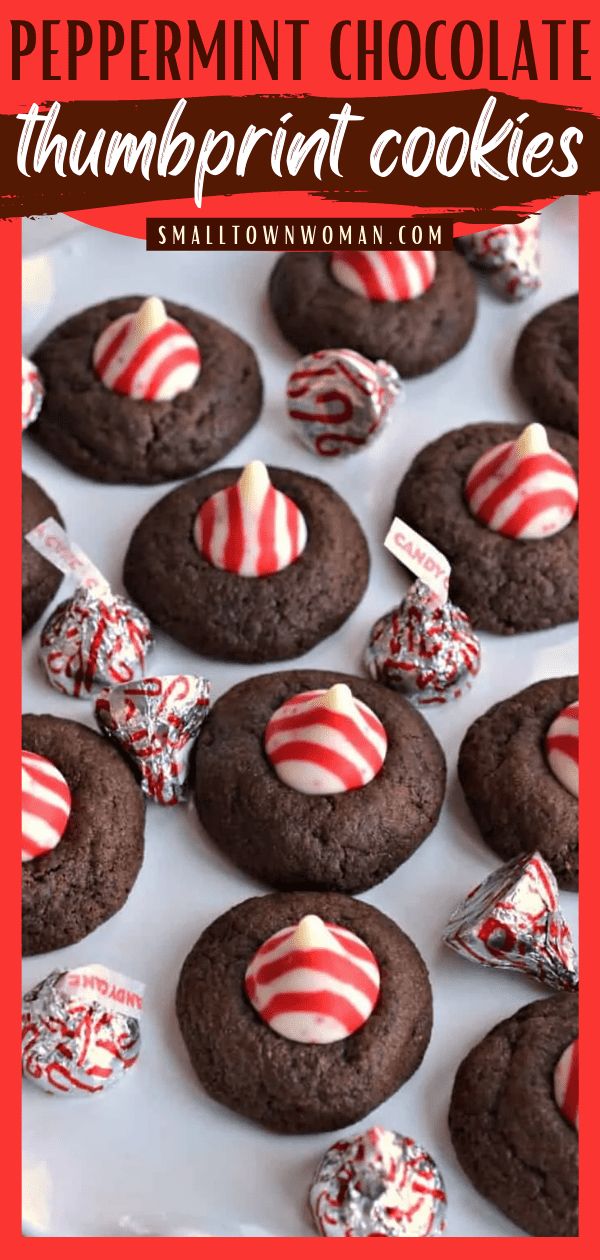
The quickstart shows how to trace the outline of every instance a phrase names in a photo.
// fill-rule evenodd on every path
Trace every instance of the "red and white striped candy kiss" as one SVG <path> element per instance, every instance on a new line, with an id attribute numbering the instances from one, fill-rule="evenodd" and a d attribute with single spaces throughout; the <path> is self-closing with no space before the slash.
<path id="1" fill-rule="evenodd" d="M 292 564 L 303 552 L 307 539 L 307 527 L 303 515 L 291 499 L 272 485 L 267 468 L 261 461 L 255 460 L 246 466 L 237 483 L 214 494 L 200 507 L 194 526 L 194 540 L 201 555 L 215 567 L 246 577 L 264 576 L 278 572 Z"/>
<path id="2" fill-rule="evenodd" d="M 436 260 L 434 251 L 334 251 L 331 255 L 331 272 L 335 280 L 345 288 L 372 301 L 389 301 L 396 302 L 410 300 L 421 296 L 432 285 L 436 271 Z"/>
<path id="3" fill-rule="evenodd" d="M 45 392 L 39 371 L 34 363 L 22 355 L 22 432 L 37 419 L 43 402 Z"/>
<path id="4" fill-rule="evenodd" d="M 137 311 L 123 315 L 109 324 L 99 336 L 93 351 L 93 363 L 97 374 L 105 386 L 115 392 L 140 400 L 168 401 L 192 387 L 200 372 L 201 358 L 199 348 L 195 340 L 182 324 L 168 316 L 162 301 L 155 296 L 145 300 Z"/>
<path id="5" fill-rule="evenodd" d="M 568 1046 L 559 1059 L 554 1072 L 554 1094 L 556 1103 L 563 1116 L 578 1131 L 579 1105 L 579 1067 L 578 1038 Z"/>
<path id="6" fill-rule="evenodd" d="M 579 724 L 578 715 L 578 700 L 563 709 L 553 721 L 546 734 L 546 756 L 551 769 L 558 781 L 573 795 L 578 797 L 579 782 L 578 763 Z"/>
<path id="7" fill-rule="evenodd" d="M 295 924 L 272 935 L 257 951 L 245 974 L 246 993 L 253 1007 L 274 1032 L 293 1041 L 312 1044 L 326 1044 L 343 1039 L 355 1032 L 368 1020 L 378 1000 L 380 985 L 379 967 L 371 950 L 353 933 L 310 914 Z"/>
<path id="8" fill-rule="evenodd" d="M 62 837 L 68 823 L 71 806 L 71 794 L 68 784 L 59 770 L 45 757 L 22 749 L 22 862 L 29 861 L 54 849 Z"/>
<path id="9" fill-rule="evenodd" d="M 336 684 L 326 691 L 317 690 L 299 694 L 284 702 L 271 717 L 265 730 L 265 752 L 280 779 L 288 786 L 306 794 L 332 794 L 365 786 L 378 774 L 383 765 L 387 750 L 387 735 L 380 720 L 367 705 L 354 698 L 347 684 Z"/>
<path id="10" fill-rule="evenodd" d="M 493 447 L 478 459 L 469 473 L 465 487 L 467 503 L 474 516 L 491 530 L 518 540 L 541 539 L 558 533 L 568 525 L 575 515 L 578 499 L 578 488 L 575 473 L 566 459 L 550 447 L 545 429 L 537 422 L 526 427 L 518 439 Z"/>

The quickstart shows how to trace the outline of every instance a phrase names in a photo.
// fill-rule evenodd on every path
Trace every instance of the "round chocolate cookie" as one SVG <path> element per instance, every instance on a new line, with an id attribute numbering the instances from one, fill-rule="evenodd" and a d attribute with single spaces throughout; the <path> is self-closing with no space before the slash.
<path id="1" fill-rule="evenodd" d="M 62 574 L 57 568 L 39 554 L 25 539 L 25 535 L 47 517 L 52 517 L 63 525 L 62 519 L 54 503 L 40 486 L 33 479 L 22 473 L 22 634 L 26 633 L 36 622 L 56 594 L 62 582 Z"/>
<path id="2" fill-rule="evenodd" d="M 279 258 L 270 280 L 270 302 L 276 320 L 285 338 L 303 354 L 322 349 L 348 347 L 373 359 L 384 359 L 395 367 L 402 377 L 413 377 L 429 372 L 457 354 L 469 339 L 475 322 L 477 295 L 476 282 L 466 261 L 455 251 L 436 253 L 437 267 L 434 281 L 423 295 L 407 301 L 372 301 L 341 286 L 331 275 L 329 253 L 286 253 Z"/>
<path id="3" fill-rule="evenodd" d="M 443 752 L 426 721 L 406 699 L 376 683 L 343 674 L 309 670 L 294 670 L 267 674 L 239 683 L 217 701 L 200 732 L 196 756 L 195 800 L 200 820 L 215 843 L 235 864 L 256 878 L 280 889 L 306 889 L 360 892 L 380 882 L 410 857 L 436 824 L 444 798 L 446 771 Z M 302 692 L 328 688 L 337 683 L 347 683 L 356 699 L 368 705 L 381 721 L 388 737 L 387 753 L 381 771 L 363 787 L 327 795 L 310 795 L 287 786 L 279 777 L 265 754 L 264 732 L 271 715 L 286 700 Z"/>
<path id="4" fill-rule="evenodd" d="M 177 990 L 176 1007 L 180 1027 L 193 1066 L 205 1090 L 220 1103 L 275 1131 L 294 1134 L 329 1131 L 359 1121 L 398 1089 L 417 1069 L 428 1045 L 432 1026 L 432 997 L 426 966 L 413 943 L 392 920 L 375 908 L 342 895 L 290 893 L 253 898 L 229 910 L 206 929 L 184 963 Z M 329 1044 L 305 1044 L 278 1034 L 257 1013 L 246 996 L 243 977 L 256 952 L 271 935 L 310 914 L 353 932 L 373 953 L 379 965 L 381 984 L 377 1002 L 367 1021 L 350 1036 Z"/>
<path id="5" fill-rule="evenodd" d="M 325 482 L 288 470 L 268 468 L 273 485 L 290 497 L 304 515 L 309 537 L 302 555 L 281 571 L 254 578 L 216 568 L 200 554 L 193 537 L 194 523 L 200 506 L 217 492 L 236 483 L 242 469 L 219 470 L 179 487 L 157 503 L 143 518 L 135 530 L 125 558 L 124 581 L 131 596 L 156 624 L 191 650 L 216 659 L 259 663 L 290 658 L 304 653 L 339 628 L 357 606 L 365 590 L 369 573 L 369 553 L 363 531 L 344 500 Z"/>
<path id="6" fill-rule="evenodd" d="M 451 563 L 450 598 L 471 618 L 477 628 L 505 634 L 543 629 L 578 619 L 578 515 L 560 532 L 540 540 L 511 539 L 481 524 L 470 511 L 465 498 L 465 481 L 477 459 L 494 446 L 518 438 L 523 427 L 509 424 L 479 423 L 452 430 L 425 447 L 416 457 L 400 485 L 395 502 L 395 513 L 442 551 Z M 578 440 L 557 430 L 546 430 L 551 447 L 565 457 L 577 473 L 578 463 Z"/>
<path id="7" fill-rule="evenodd" d="M 578 434 L 579 397 L 578 386 L 579 348 L 578 296 L 574 295 L 551 305 L 539 312 L 524 328 L 517 343 L 514 360 L 514 377 L 519 390 L 539 421 L 545 425 L 550 424 L 571 434 Z"/>
<path id="8" fill-rule="evenodd" d="M 467 801 L 484 839 L 499 856 L 507 861 L 522 853 L 539 851 L 552 868 L 560 885 L 570 891 L 578 888 L 578 798 L 570 793 L 552 772 L 545 753 L 545 738 L 551 724 L 563 709 L 578 698 L 578 677 L 552 678 L 536 683 L 494 706 L 472 724 L 465 735 L 459 752 L 458 774 Z"/>
<path id="9" fill-rule="evenodd" d="M 144 299 L 136 295 L 107 301 L 82 311 L 53 330 L 38 347 L 34 357 L 45 383 L 46 393 L 41 415 L 28 432 L 59 460 L 82 475 L 101 482 L 149 484 L 187 477 L 199 472 L 227 454 L 254 425 L 262 404 L 262 383 L 256 357 L 250 346 L 232 331 L 208 316 L 172 302 L 165 302 L 168 315 L 181 322 L 197 341 L 201 355 L 201 371 L 195 384 L 171 401 L 140 400 L 112 391 L 101 382 L 91 360 L 97 338 L 110 322 L 138 308 Z"/>
<path id="10" fill-rule="evenodd" d="M 24 956 L 41 953 L 77 943 L 112 916 L 124 905 L 141 867 L 144 848 L 144 799 L 134 776 L 113 744 L 78 722 L 46 715 L 26 715 L 23 719 L 22 748 L 45 757 L 63 774 L 71 793 L 71 813 L 65 830 L 55 849 L 22 864 L 22 920 Z"/>
<path id="11" fill-rule="evenodd" d="M 527 1005 L 496 1026 L 470 1053 L 459 1068 L 453 1088 L 449 1117 L 451 1137 L 460 1163 L 476 1188 L 522 1229 L 535 1236 L 574 1236 L 578 1230 L 578 1132 L 561 1113 L 554 1096 L 553 1079 L 557 1061 L 578 1034 L 578 995 L 564 993 Z"/>

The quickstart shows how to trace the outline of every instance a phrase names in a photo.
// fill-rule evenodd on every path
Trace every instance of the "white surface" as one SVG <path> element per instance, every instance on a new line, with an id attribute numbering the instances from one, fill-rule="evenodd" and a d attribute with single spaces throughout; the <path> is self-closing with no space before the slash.
<path id="1" fill-rule="evenodd" d="M 24 962 L 24 982 L 28 987 L 53 969 L 100 961 L 148 984 L 141 1060 L 126 1082 L 93 1099 L 56 1099 L 24 1085 L 24 1218 L 31 1230 L 52 1235 L 119 1232 L 124 1218 L 135 1221 L 135 1231 L 311 1234 L 305 1203 L 311 1173 L 333 1136 L 273 1137 L 208 1100 L 190 1067 L 174 1015 L 174 991 L 182 960 L 204 928 L 225 909 L 262 889 L 230 866 L 203 835 L 193 809 L 148 807 L 145 864 L 125 909 L 77 946 Z M 577 204 L 566 198 L 543 213 L 544 286 L 523 305 L 504 305 L 481 284 L 478 326 L 465 352 L 430 376 L 408 383 L 406 402 L 375 446 L 344 461 L 321 461 L 293 439 L 284 416 L 284 387 L 295 357 L 273 326 L 264 294 L 274 256 L 269 254 L 146 254 L 143 244 L 87 228 L 27 258 L 24 265 L 24 345 L 28 352 L 52 326 L 89 303 L 127 292 L 155 293 L 204 309 L 247 337 L 257 350 L 266 385 L 265 409 L 257 426 L 224 462 L 238 464 L 256 457 L 328 478 L 353 506 L 370 540 L 373 573 L 363 603 L 343 629 L 297 663 L 361 673 L 361 655 L 372 622 L 395 603 L 406 585 L 400 567 L 382 548 L 396 486 L 418 448 L 446 430 L 471 421 L 529 419 L 510 383 L 509 367 L 517 333 L 537 309 L 577 288 Z M 427 715 L 447 754 L 449 773 L 447 800 L 437 829 L 408 863 L 366 897 L 410 933 L 430 966 L 436 1021 L 425 1061 L 413 1078 L 369 1119 L 416 1137 L 441 1164 L 449 1195 L 448 1233 L 453 1236 L 513 1236 L 519 1232 L 474 1190 L 457 1165 L 447 1128 L 447 1107 L 455 1070 L 467 1051 L 498 1021 L 546 992 L 531 979 L 477 968 L 440 945 L 440 934 L 456 902 L 498 863 L 479 838 L 455 778 L 456 753 L 467 726 L 492 704 L 536 680 L 577 670 L 575 625 L 507 640 L 483 634 L 483 670 L 469 696 Z M 103 487 L 70 473 L 24 439 L 24 465 L 58 502 L 71 534 L 119 590 L 124 553 L 135 524 L 169 487 Z M 24 645 L 25 710 L 61 715 L 94 725 L 90 704 L 62 697 L 48 686 L 36 662 L 37 632 L 32 632 Z M 151 672 L 203 671 L 212 679 L 214 699 L 251 669 L 201 660 L 158 633 Z M 563 893 L 566 915 L 575 929 L 577 898 Z"/>

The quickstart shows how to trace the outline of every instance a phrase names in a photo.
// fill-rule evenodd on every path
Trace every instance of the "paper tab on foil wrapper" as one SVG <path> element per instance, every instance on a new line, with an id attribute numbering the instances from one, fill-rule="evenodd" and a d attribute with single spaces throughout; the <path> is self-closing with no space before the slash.
<path id="1" fill-rule="evenodd" d="M 426 584 L 441 604 L 447 602 L 451 566 L 447 558 L 429 542 L 398 517 L 395 517 L 384 541 L 384 546 L 412 572 Z"/>
<path id="2" fill-rule="evenodd" d="M 140 1019 L 143 1008 L 143 998 L 145 984 L 129 978 L 102 965 L 92 964 L 66 973 L 60 979 L 58 986 L 65 994 L 92 1001 L 98 1001 L 106 1010 Z"/>
<path id="3" fill-rule="evenodd" d="M 52 517 L 48 517 L 26 535 L 26 539 L 35 550 L 64 574 L 74 576 L 79 586 L 95 592 L 109 591 L 108 582 L 79 546 L 71 541 L 62 526 Z"/>

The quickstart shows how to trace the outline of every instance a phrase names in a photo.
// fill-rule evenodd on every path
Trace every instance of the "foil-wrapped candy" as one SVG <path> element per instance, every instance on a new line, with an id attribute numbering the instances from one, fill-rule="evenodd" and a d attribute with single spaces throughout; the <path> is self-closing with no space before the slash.
<path id="1" fill-rule="evenodd" d="M 404 388 L 396 369 L 383 360 L 373 362 L 351 349 L 324 349 L 308 355 L 299 361 L 290 376 L 287 385 L 287 399 L 288 413 L 301 440 L 309 449 L 322 456 L 347 455 L 372 442 L 387 422 L 393 401 L 404 396 Z"/>
<path id="2" fill-rule="evenodd" d="M 476 887 L 454 911 L 443 934 L 443 941 L 458 953 L 485 966 L 514 970 L 527 973 L 554 989 L 574 990 L 578 987 L 577 957 L 570 931 L 561 911 L 556 880 L 551 869 L 539 853 L 520 857 L 502 866 Z"/>
<path id="3" fill-rule="evenodd" d="M 479 671 L 481 658 L 481 645 L 466 614 L 450 601 L 441 604 L 425 583 L 419 579 L 411 585 L 401 604 L 379 619 L 372 628 L 365 655 L 365 664 L 371 677 L 393 689 L 401 691 L 418 704 L 444 703 L 461 695 Z"/>
<path id="4" fill-rule="evenodd" d="M 326 1153 L 318 1168 L 310 1188 L 309 1202 L 319 1233 L 329 1237 L 413 1237 L 438 1236 L 444 1231 L 447 1201 L 442 1176 L 431 1156 L 412 1139 L 381 1127 L 375 1127 L 360 1135 L 334 1143 Z"/>
<path id="5" fill-rule="evenodd" d="M 490 284 L 498 294 L 508 300 L 519 300 L 538 289 L 541 284 L 539 238 L 539 218 L 533 214 L 519 224 L 499 225 L 480 232 L 459 237 L 456 242 L 471 264 L 489 273 Z"/>
<path id="6" fill-rule="evenodd" d="M 24 996 L 22 1007 L 22 1070 L 25 1077 L 44 1091 L 54 1094 L 98 1093 L 120 1080 L 137 1061 L 140 1051 L 140 1023 L 134 1011 L 141 1011 L 143 987 L 100 967 L 86 967 L 80 972 L 54 971 Z"/>
<path id="7" fill-rule="evenodd" d="M 175 804 L 185 799 L 191 750 L 209 709 L 210 683 L 204 678 L 191 675 L 170 675 L 159 677 L 151 677 L 103 691 L 97 698 L 95 708 L 96 719 L 101 730 L 117 743 L 134 764 L 140 774 L 142 790 L 150 798 L 161 804 Z"/>
<path id="8" fill-rule="evenodd" d="M 22 355 L 22 432 L 38 418 L 41 409 L 45 394 L 43 383 L 39 372 L 35 364 L 26 357 Z"/>
<path id="9" fill-rule="evenodd" d="M 144 674 L 147 653 L 154 643 L 149 619 L 125 597 L 113 594 L 107 586 L 103 589 L 79 587 L 72 598 L 66 600 L 55 609 L 42 629 L 40 641 L 40 658 L 50 683 L 55 689 L 69 696 L 84 698 L 104 687 L 130 682 Z"/>

